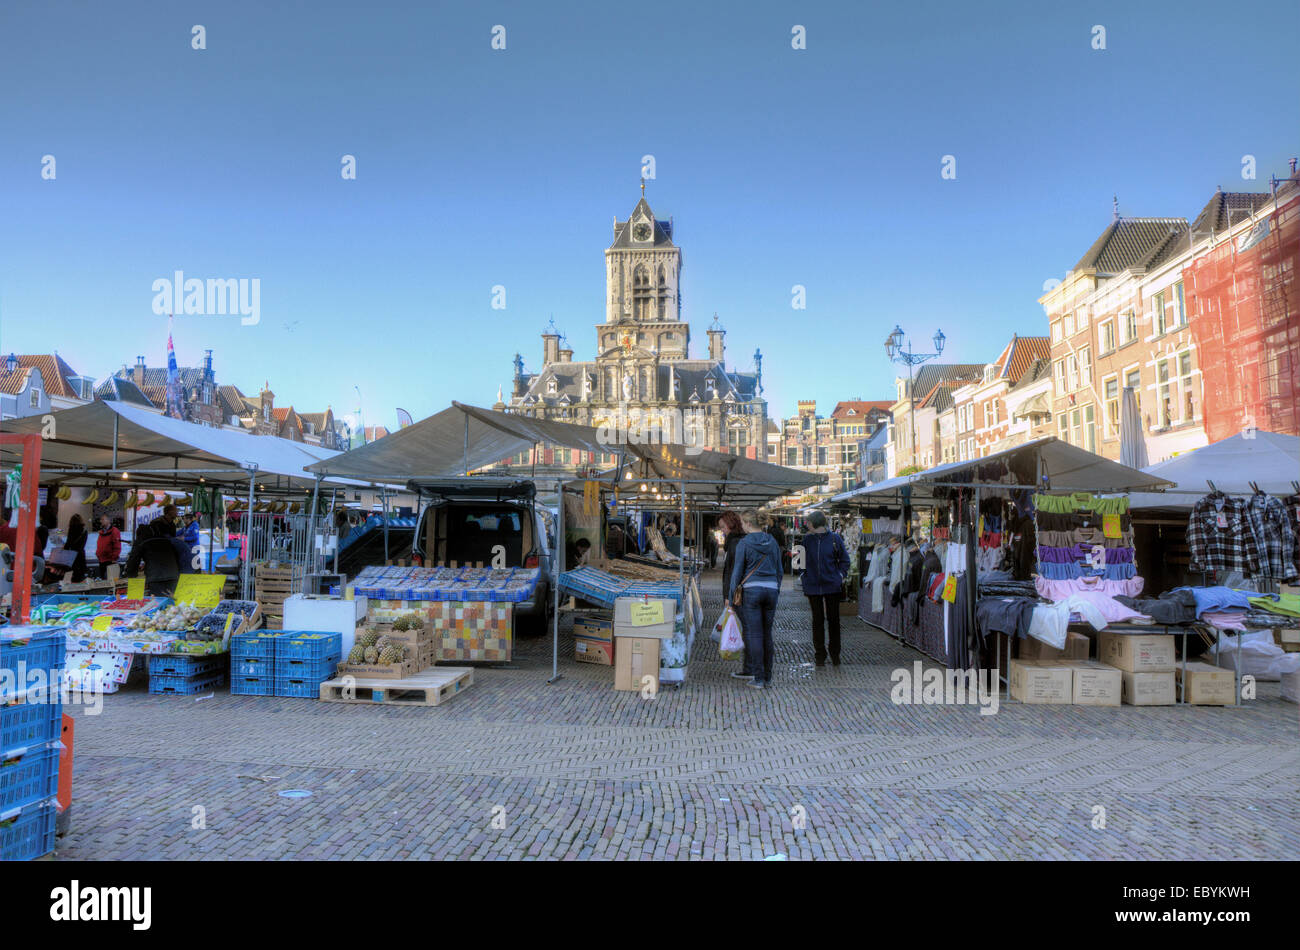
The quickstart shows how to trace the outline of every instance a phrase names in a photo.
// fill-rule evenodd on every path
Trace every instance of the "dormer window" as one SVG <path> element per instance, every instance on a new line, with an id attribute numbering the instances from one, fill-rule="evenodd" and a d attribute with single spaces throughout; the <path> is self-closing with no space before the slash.
<path id="1" fill-rule="evenodd" d="M 553 395 L 558 391 L 558 384 L 556 378 L 553 376 L 547 380 L 547 393 Z"/>
<path id="2" fill-rule="evenodd" d="M 986 384 L 993 381 L 995 371 L 995 367 L 991 364 L 984 367 L 984 381 Z"/>

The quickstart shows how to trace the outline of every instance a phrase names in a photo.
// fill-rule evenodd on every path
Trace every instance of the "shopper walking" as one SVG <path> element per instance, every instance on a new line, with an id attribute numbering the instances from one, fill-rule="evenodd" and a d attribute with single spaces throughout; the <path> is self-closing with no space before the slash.
<path id="1" fill-rule="evenodd" d="M 826 517 L 821 511 L 813 511 L 808 519 L 812 530 L 802 538 L 805 554 L 805 568 L 802 578 L 803 591 L 809 602 L 812 614 L 812 634 L 816 665 L 824 667 L 828 654 L 834 666 L 840 666 L 841 643 L 840 604 L 842 599 L 843 583 L 851 564 L 845 545 L 840 535 L 828 529 Z M 826 641 L 826 629 L 829 625 L 829 652 Z"/>
<path id="2" fill-rule="evenodd" d="M 108 516 L 104 515 L 100 519 L 100 523 L 96 545 L 96 556 L 98 564 L 98 576 L 104 579 L 108 577 L 108 566 L 117 563 L 120 556 L 122 547 L 120 531 L 112 523 Z"/>
<path id="3" fill-rule="evenodd" d="M 773 628 L 782 577 L 781 551 L 776 541 L 762 529 L 761 517 L 755 509 L 748 509 L 742 513 L 741 518 L 745 534 L 735 551 L 735 563 L 732 569 L 730 591 L 741 590 L 741 614 L 749 673 L 754 678 L 749 684 L 752 688 L 764 689 L 770 686 L 774 657 Z"/>

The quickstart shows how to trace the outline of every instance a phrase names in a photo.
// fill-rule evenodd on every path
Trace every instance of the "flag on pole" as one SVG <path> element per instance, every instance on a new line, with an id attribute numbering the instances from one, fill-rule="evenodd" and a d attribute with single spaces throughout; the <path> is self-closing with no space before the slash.
<path id="1" fill-rule="evenodd" d="M 403 409 L 399 408 L 397 410 L 397 416 L 399 423 L 399 429 L 403 429 L 412 424 L 413 420 L 409 412 Z"/>
<path id="2" fill-rule="evenodd" d="M 171 327 L 171 319 L 169 316 L 169 329 L 167 345 L 167 353 L 168 359 L 167 368 L 166 401 L 165 414 L 176 419 L 183 419 L 182 404 L 183 398 Z"/>

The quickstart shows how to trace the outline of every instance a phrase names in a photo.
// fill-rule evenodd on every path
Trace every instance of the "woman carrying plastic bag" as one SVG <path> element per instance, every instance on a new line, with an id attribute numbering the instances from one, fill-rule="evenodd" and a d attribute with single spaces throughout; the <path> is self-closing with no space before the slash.
<path id="1" fill-rule="evenodd" d="M 742 659 L 744 654 L 744 642 L 739 620 L 732 607 L 728 605 L 724 609 L 711 633 L 711 637 L 719 643 L 719 654 L 722 659 L 729 660 Z"/>

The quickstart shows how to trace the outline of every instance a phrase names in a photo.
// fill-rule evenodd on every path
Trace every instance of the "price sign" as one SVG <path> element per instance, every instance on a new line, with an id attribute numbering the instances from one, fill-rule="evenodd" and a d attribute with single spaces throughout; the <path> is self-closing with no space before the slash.
<path id="1" fill-rule="evenodd" d="M 225 575 L 210 575 L 190 574 L 179 577 L 173 598 L 179 603 L 191 602 L 200 609 L 207 611 L 214 609 L 220 601 L 225 581 Z"/>
<path id="2" fill-rule="evenodd" d="M 630 605 L 629 618 L 631 626 L 636 627 L 648 626 L 665 622 L 662 600 L 646 603 L 634 603 Z"/>

